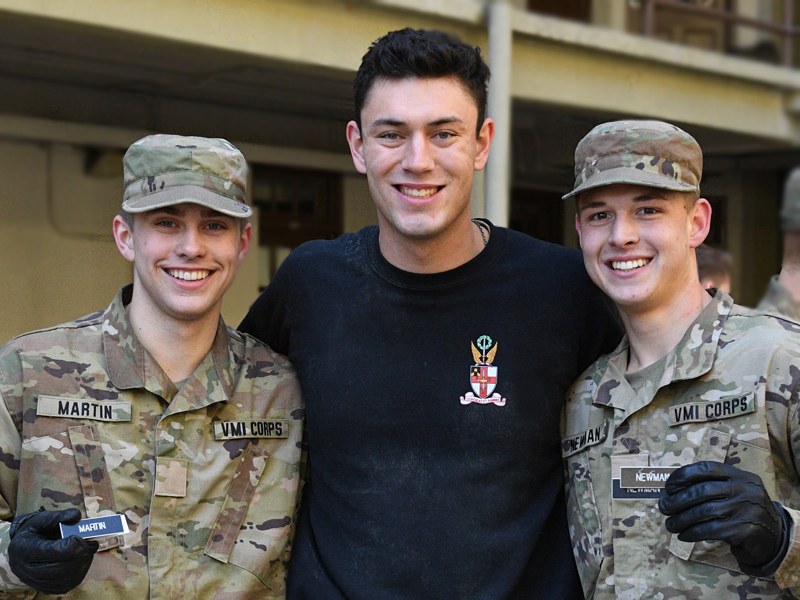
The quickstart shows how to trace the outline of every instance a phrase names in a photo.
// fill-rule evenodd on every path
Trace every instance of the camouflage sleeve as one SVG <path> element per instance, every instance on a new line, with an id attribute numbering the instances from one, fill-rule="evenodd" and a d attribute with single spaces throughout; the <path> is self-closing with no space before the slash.
<path id="1" fill-rule="evenodd" d="M 781 588 L 790 588 L 796 597 L 800 597 L 800 511 L 794 510 L 788 507 L 784 507 L 792 518 L 793 524 L 788 552 L 775 574 L 776 581 Z"/>
<path id="2" fill-rule="evenodd" d="M 15 353 L 4 350 L 0 355 L 0 592 L 12 592 L 30 589 L 15 576 L 9 566 L 7 552 L 9 537 L 10 522 L 13 518 L 16 508 L 16 499 L 21 453 L 21 433 L 22 407 L 21 398 L 22 382 L 14 382 L 14 375 L 21 371 L 14 368 L 14 364 L 19 362 Z"/>
<path id="3" fill-rule="evenodd" d="M 794 484 L 782 494 L 782 502 L 793 522 L 789 549 L 784 559 L 774 575 L 777 583 L 781 588 L 790 589 L 795 597 L 800 598 L 800 487 Z M 795 383 L 789 401 L 788 423 L 786 428 L 786 432 L 791 450 L 795 472 L 794 483 L 800 478 L 800 426 L 800 400 L 798 396 L 800 385 L 797 381 L 799 373 L 793 368 Z M 787 499 L 793 506 L 785 506 Z"/>

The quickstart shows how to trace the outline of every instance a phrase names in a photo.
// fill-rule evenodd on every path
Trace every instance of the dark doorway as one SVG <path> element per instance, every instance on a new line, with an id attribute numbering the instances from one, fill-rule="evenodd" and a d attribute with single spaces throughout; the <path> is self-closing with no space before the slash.
<path id="1" fill-rule="evenodd" d="M 564 202 L 561 198 L 561 194 L 556 192 L 522 188 L 513 188 L 511 194 L 511 206 L 509 224 L 510 228 L 542 240 L 559 244 L 564 244 Z"/>
<path id="2" fill-rule="evenodd" d="M 591 17 L 591 0 L 528 0 L 527 6 L 530 11 L 583 22 L 589 22 Z"/>
<path id="3" fill-rule="evenodd" d="M 263 289 L 272 278 L 282 262 L 293 249 L 305 242 L 316 239 L 334 239 L 342 234 L 342 184 L 341 175 L 327 172 L 260 165 L 252 165 L 253 188 L 253 203 L 259 207 L 259 247 L 261 267 L 259 285 Z"/>
<path id="4" fill-rule="evenodd" d="M 710 230 L 705 242 L 710 245 L 718 248 L 727 249 L 728 244 L 726 227 L 727 219 L 726 210 L 727 204 L 727 200 L 725 196 L 706 196 L 712 208 L 712 216 Z"/>

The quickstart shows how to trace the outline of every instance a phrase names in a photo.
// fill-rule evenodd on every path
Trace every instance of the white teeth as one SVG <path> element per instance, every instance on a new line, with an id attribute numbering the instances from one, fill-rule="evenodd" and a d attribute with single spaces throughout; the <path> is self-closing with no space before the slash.
<path id="1" fill-rule="evenodd" d="M 420 189 L 407 187 L 403 186 L 399 186 L 400 191 L 405 195 L 416 198 L 424 198 L 429 197 L 435 194 L 439 189 L 438 187 L 426 188 Z"/>
<path id="2" fill-rule="evenodd" d="M 649 263 L 651 259 L 636 259 L 638 260 L 620 261 L 612 261 L 611 263 L 612 269 L 617 270 L 630 270 L 644 266 Z"/>
<path id="3" fill-rule="evenodd" d="M 192 281 L 204 279 L 210 275 L 210 271 L 204 270 L 195 270 L 191 271 L 172 269 L 168 269 L 167 272 L 172 277 L 186 281 Z"/>

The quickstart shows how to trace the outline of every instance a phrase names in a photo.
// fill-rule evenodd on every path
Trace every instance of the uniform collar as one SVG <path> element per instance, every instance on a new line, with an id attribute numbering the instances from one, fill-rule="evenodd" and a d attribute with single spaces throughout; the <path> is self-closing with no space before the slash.
<path id="1" fill-rule="evenodd" d="M 650 403 L 659 389 L 677 381 L 695 379 L 709 372 L 714 364 L 720 335 L 733 306 L 732 297 L 718 289 L 715 295 L 686 331 L 679 343 L 658 363 L 660 367 L 653 370 L 645 384 L 637 392 L 632 389 L 625 377 L 629 355 L 629 342 L 627 334 L 613 353 L 598 363 L 596 390 L 593 404 L 621 409 L 628 415 Z"/>
<path id="2" fill-rule="evenodd" d="M 119 389 L 143 388 L 161 397 L 168 403 L 173 403 L 169 411 L 173 413 L 200 408 L 216 402 L 227 401 L 231 396 L 233 389 L 233 378 L 227 328 L 220 316 L 218 328 L 212 348 L 191 376 L 187 379 L 180 392 L 153 357 L 139 341 L 134 333 L 125 309 L 132 299 L 133 284 L 128 284 L 120 290 L 103 315 L 103 346 L 109 377 L 114 386 Z"/>
<path id="3" fill-rule="evenodd" d="M 796 301 L 791 292 L 779 282 L 779 276 L 772 277 L 769 283 L 766 294 L 759 304 L 756 310 L 775 312 L 795 320 L 800 320 L 800 303 Z"/>

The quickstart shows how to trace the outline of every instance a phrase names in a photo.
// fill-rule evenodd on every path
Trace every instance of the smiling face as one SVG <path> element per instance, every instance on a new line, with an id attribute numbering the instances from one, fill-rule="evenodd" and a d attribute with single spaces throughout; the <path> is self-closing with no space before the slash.
<path id="1" fill-rule="evenodd" d="M 701 198 L 689 208 L 685 194 L 637 185 L 617 184 L 598 188 L 582 194 L 579 200 L 576 222 L 585 264 L 590 277 L 618 306 L 623 313 L 639 313 L 659 308 L 680 300 L 687 291 L 699 287 L 694 249 L 705 239 L 709 229 L 711 212 L 708 202 Z"/>
<path id="2" fill-rule="evenodd" d="M 372 197 L 377 207 L 382 244 L 402 245 L 411 241 L 434 240 L 455 229 L 466 232 L 470 227 L 470 199 L 474 172 L 485 166 L 494 129 L 492 121 L 487 118 L 476 137 L 478 111 L 476 102 L 458 80 L 447 77 L 429 79 L 411 78 L 396 80 L 380 78 L 372 86 L 361 114 L 362 132 L 354 121 L 348 124 L 347 135 L 356 168 L 367 176 Z"/>
<path id="3" fill-rule="evenodd" d="M 134 294 L 131 307 L 142 314 L 157 315 L 178 321 L 195 321 L 205 318 L 218 319 L 223 295 L 233 281 L 236 271 L 246 254 L 251 238 L 251 227 L 248 222 L 242 229 L 237 219 L 196 204 L 186 203 L 134 215 L 133 229 L 118 215 L 114 221 L 114 233 L 118 248 L 125 258 L 134 263 Z"/>

